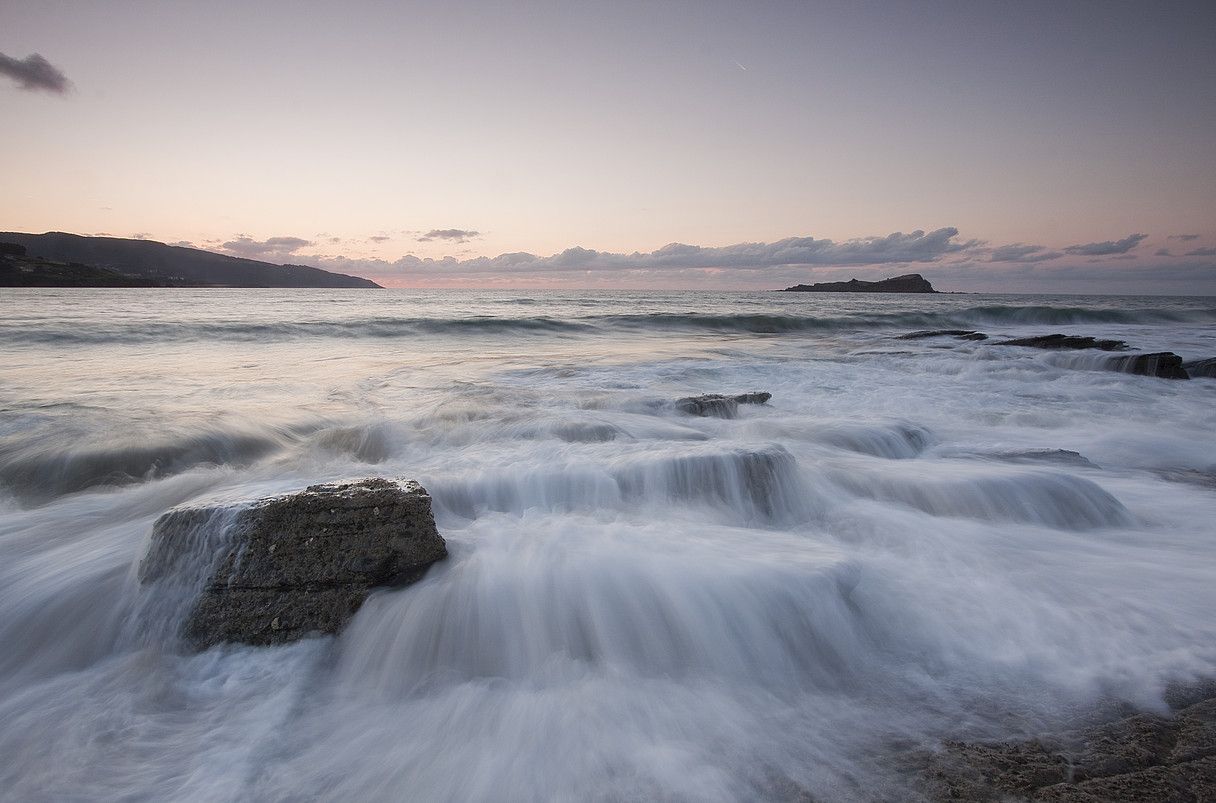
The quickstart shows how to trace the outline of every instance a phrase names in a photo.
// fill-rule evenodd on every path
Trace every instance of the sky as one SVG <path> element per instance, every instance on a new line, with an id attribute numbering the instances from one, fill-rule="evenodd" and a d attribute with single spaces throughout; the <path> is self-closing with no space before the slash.
<path id="1" fill-rule="evenodd" d="M 942 290 L 1216 294 L 1216 2 L 982 2 L 768 2 L 421 2 L 0 0 L 0 230 L 56 231 L 154 239 L 270 261 L 315 265 L 406 287 L 582 287 L 763 289 L 804 282 L 922 273 Z"/>

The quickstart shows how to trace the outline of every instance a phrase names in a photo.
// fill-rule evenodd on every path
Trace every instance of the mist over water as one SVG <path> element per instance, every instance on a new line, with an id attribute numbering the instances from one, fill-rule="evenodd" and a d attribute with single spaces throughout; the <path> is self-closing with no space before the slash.
<path id="1" fill-rule="evenodd" d="M 7 291 L 0 344 L 0 797 L 16 800 L 589 800 L 912 799 L 906 757 L 943 739 L 1023 736 L 1118 701 L 1160 710 L 1167 685 L 1216 675 L 1216 380 L 1169 381 L 1104 370 L 1094 357 L 992 345 L 994 339 L 1059 332 L 1125 340 L 1141 351 L 1175 351 L 1188 360 L 1216 356 L 1216 301 L 1209 298 L 306 291 Z M 200 531 L 177 582 L 140 587 L 136 573 L 155 518 L 174 505 L 242 500 L 365 475 L 416 478 L 428 489 L 451 555 L 413 587 L 374 593 L 343 634 L 274 648 L 224 647 L 192 655 L 176 641 L 173 625 L 225 526 Z M 687 417 L 669 404 L 683 395 L 771 391 L 767 406 L 742 405 L 735 420 Z M 898 340 L 898 334 L 925 328 L 981 329 L 990 341 Z"/>

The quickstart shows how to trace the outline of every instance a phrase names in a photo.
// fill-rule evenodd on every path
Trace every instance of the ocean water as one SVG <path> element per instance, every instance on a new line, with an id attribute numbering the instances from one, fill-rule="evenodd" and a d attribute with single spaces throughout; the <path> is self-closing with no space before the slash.
<path id="1" fill-rule="evenodd" d="M 1216 356 L 1216 299 L 1094 297 L 181 290 L 5 291 L 0 301 L 0 798 L 8 800 L 421 800 L 915 800 L 915 756 L 946 739 L 1021 736 L 1117 702 L 1159 711 L 1166 688 L 1216 674 L 1216 380 L 1169 381 L 1102 370 L 1093 357 L 942 338 L 900 341 L 898 334 L 929 328 L 981 329 L 995 338 L 1060 332 L 1124 339 L 1141 351 L 1173 350 L 1188 359 Z M 178 603 L 139 586 L 135 572 L 155 517 L 178 504 L 249 500 L 319 482 L 368 476 L 414 477 L 430 490 L 451 557 L 410 588 L 375 593 L 342 635 L 271 648 L 227 646 L 192 655 L 159 622 Z M 688 417 L 669 404 L 683 395 L 755 391 L 774 395 L 731 420 Z"/>

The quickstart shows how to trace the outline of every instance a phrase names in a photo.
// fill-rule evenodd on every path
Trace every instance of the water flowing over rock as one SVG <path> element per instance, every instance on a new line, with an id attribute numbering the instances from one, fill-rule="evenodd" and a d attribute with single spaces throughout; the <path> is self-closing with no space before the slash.
<path id="1" fill-rule="evenodd" d="M 435 528 L 429 495 L 417 482 L 368 479 L 352 483 L 311 486 L 302 492 L 260 500 L 244 508 L 182 508 L 162 515 L 154 525 L 151 542 L 140 568 L 140 581 L 149 584 L 186 570 L 191 555 L 197 555 L 200 537 L 216 545 L 202 590 L 183 627 L 182 635 L 189 644 L 202 649 L 225 641 L 262 645 L 292 641 L 313 633 L 337 633 L 354 614 L 374 587 L 406 585 L 420 579 L 430 565 L 446 556 L 446 544 Z M 221 522 L 225 533 L 204 532 Z"/>
<path id="2" fill-rule="evenodd" d="M 772 395 L 766 392 L 751 392 L 732 396 L 726 396 L 718 394 L 710 394 L 694 397 L 679 398 L 674 405 L 683 412 L 693 415 L 705 417 L 736 418 L 739 404 L 766 404 Z"/>
<path id="3" fill-rule="evenodd" d="M 1171 352 L 1161 352 L 1156 353 L 1122 356 L 1110 359 L 1106 365 L 1109 369 L 1125 373 L 1171 379 L 1189 379 L 1190 375 L 1184 367 L 1180 356 Z"/>
<path id="4" fill-rule="evenodd" d="M 947 742 L 945 751 L 932 759 L 926 778 L 930 798 L 937 800 L 1004 800 L 1013 797 L 1038 801 L 1141 801 L 1150 800 L 1195 801 L 1216 799 L 1216 699 L 1208 699 L 1186 707 L 1169 717 L 1150 714 L 1140 714 L 1078 731 L 1049 735 L 1028 741 L 992 743 Z"/>
<path id="5" fill-rule="evenodd" d="M 1018 346 L 1046 349 L 1065 349 L 1069 350 L 1092 349 L 1107 351 L 1121 351 L 1129 348 L 1127 343 L 1121 340 L 1105 339 L 1096 339 L 1092 337 L 1057 334 L 1020 338 L 998 342 L 993 345 Z"/>

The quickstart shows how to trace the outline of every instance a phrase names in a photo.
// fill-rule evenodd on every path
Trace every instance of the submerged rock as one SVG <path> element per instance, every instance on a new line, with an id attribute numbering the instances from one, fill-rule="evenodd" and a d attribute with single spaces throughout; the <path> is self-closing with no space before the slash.
<path id="1" fill-rule="evenodd" d="M 1187 371 L 1190 377 L 1194 378 L 1199 377 L 1216 378 L 1216 358 L 1208 358 L 1206 359 L 1189 361 L 1182 364 L 1182 368 Z"/>
<path id="2" fill-rule="evenodd" d="M 1037 448 L 1033 449 L 1014 450 L 993 452 L 991 456 L 1005 461 L 1021 463 L 1031 463 L 1044 462 L 1091 468 L 1099 468 L 1093 462 L 1076 451 L 1052 448 Z"/>
<path id="3" fill-rule="evenodd" d="M 200 536 L 200 528 L 225 527 L 225 533 L 201 533 L 218 545 L 199 596 L 182 627 L 181 636 L 194 647 L 205 648 L 224 641 L 263 645 L 292 641 L 313 633 L 336 634 L 354 614 L 374 587 L 405 585 L 420 579 L 431 564 L 447 556 L 446 545 L 436 529 L 427 492 L 415 482 L 369 479 L 352 483 L 311 486 L 302 492 L 260 500 L 246 507 L 177 509 L 162 515 L 154 525 L 151 542 L 139 571 L 141 583 L 152 583 L 183 569 Z"/>
<path id="4" fill-rule="evenodd" d="M 1116 357 L 1109 360 L 1107 365 L 1109 369 L 1125 373 L 1171 379 L 1189 379 L 1190 375 L 1183 366 L 1181 357 L 1171 352 L 1158 352 L 1160 353 L 1140 354 Z"/>
<path id="5" fill-rule="evenodd" d="M 972 330 L 921 330 L 898 336 L 897 339 L 908 340 L 913 340 L 924 339 L 934 337 L 950 336 L 957 339 L 977 341 L 985 340 L 989 337 L 984 333 Z"/>
<path id="6" fill-rule="evenodd" d="M 1129 349 L 1128 343 L 1120 340 L 1098 339 L 1091 337 L 1056 334 L 1014 339 L 995 343 L 994 345 L 1029 347 L 1044 349 L 1065 349 L 1069 350 L 1092 349 L 1107 351 L 1120 351 Z"/>
<path id="7" fill-rule="evenodd" d="M 764 404 L 771 398 L 771 394 L 766 392 L 752 392 L 733 396 L 726 396 L 718 394 L 710 394 L 694 397 L 687 397 L 679 399 L 674 403 L 677 409 L 689 414 L 703 417 L 736 418 L 739 404 Z"/>

